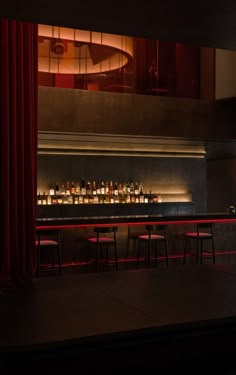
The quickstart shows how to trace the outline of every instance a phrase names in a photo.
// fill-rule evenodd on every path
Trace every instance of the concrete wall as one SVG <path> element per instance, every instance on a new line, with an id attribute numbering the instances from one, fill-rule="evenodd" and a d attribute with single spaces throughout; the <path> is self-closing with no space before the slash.
<path id="1" fill-rule="evenodd" d="M 236 97 L 236 52 L 227 50 L 216 49 L 215 66 L 215 95 L 216 99 L 219 99 L 231 97 Z"/>
<path id="2" fill-rule="evenodd" d="M 225 103 L 202 100 L 167 97 L 101 92 L 71 89 L 62 89 L 46 87 L 39 87 L 39 130 L 73 132 L 89 133 L 155 136 L 166 137 L 207 138 L 236 138 L 236 131 L 234 123 L 236 113 L 235 106 L 229 106 Z"/>

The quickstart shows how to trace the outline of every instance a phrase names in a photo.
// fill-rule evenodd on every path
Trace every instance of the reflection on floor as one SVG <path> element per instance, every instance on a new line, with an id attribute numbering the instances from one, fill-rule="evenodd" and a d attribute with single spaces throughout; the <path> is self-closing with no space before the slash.
<path id="1" fill-rule="evenodd" d="M 63 263 L 63 272 L 67 274 L 80 272 L 83 273 L 92 273 L 96 272 L 96 268 L 95 259 L 88 262 L 84 261 L 76 261 L 68 263 Z M 216 264 L 236 264 L 236 251 L 225 251 L 216 251 Z M 124 257 L 119 259 L 119 270 L 133 270 L 137 268 L 137 257 Z M 182 266 L 183 264 L 183 254 L 179 254 L 175 255 L 169 255 L 169 267 Z M 109 267 L 105 264 L 104 260 L 100 260 L 99 263 L 98 271 L 115 271 L 115 264 L 114 260 L 109 260 Z M 50 264 L 42 264 L 41 271 L 41 276 L 45 276 L 56 273 L 56 269 Z M 158 259 L 158 263 L 157 268 L 166 268 L 165 258 L 161 255 Z M 196 264 L 196 259 L 193 253 L 193 256 L 188 255 L 187 258 L 186 264 Z M 203 260 L 203 264 L 212 264 L 212 258 L 207 255 L 204 255 Z M 146 268 L 147 266 L 145 258 L 141 256 L 140 261 L 139 269 Z M 151 263 L 151 268 L 156 267 L 154 256 Z"/>

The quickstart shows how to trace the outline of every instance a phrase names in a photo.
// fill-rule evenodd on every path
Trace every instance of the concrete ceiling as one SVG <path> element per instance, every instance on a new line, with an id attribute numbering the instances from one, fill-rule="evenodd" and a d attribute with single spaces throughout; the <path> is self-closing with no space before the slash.
<path id="1" fill-rule="evenodd" d="M 62 1 L 60 0 L 10 0 L 6 1 L 2 1 L 0 7 L 0 18 L 11 18 L 26 21 L 72 27 L 88 30 L 94 30 L 112 33 L 150 38 L 187 43 L 195 45 L 236 50 L 236 0 L 225 0 L 220 2 L 209 0 L 200 0 L 196 1 L 186 0 L 146 0 L 141 3 L 133 0 L 119 1 L 115 2 L 111 0 L 91 0 L 87 1 L 73 0 Z"/>

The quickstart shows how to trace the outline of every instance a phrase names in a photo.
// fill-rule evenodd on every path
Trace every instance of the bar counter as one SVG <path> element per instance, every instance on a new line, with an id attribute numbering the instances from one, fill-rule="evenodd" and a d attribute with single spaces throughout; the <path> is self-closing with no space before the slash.
<path id="1" fill-rule="evenodd" d="M 39 214 L 36 221 L 36 230 L 45 230 L 56 229 L 61 231 L 61 236 L 63 247 L 63 256 L 65 264 L 85 264 L 88 254 L 92 254 L 92 250 L 89 246 L 88 241 L 89 236 L 94 235 L 94 227 L 102 226 L 117 226 L 119 229 L 117 237 L 118 243 L 118 253 L 119 261 L 136 259 L 136 240 L 133 241 L 134 235 L 145 231 L 145 225 L 150 224 L 168 224 L 168 232 L 169 254 L 170 259 L 177 260 L 183 256 L 184 246 L 184 234 L 189 231 L 195 230 L 197 223 L 210 222 L 215 224 L 215 238 L 217 250 L 217 255 L 221 254 L 226 258 L 231 254 L 233 262 L 233 256 L 236 240 L 235 230 L 236 220 L 236 215 L 225 212 L 203 213 L 195 213 L 195 205 L 191 202 L 187 203 L 165 203 L 150 205 L 92 205 L 57 207 L 40 207 Z"/>
<path id="2" fill-rule="evenodd" d="M 157 224 L 184 224 L 205 222 L 222 223 L 236 223 L 236 215 L 230 214 L 226 212 L 220 213 L 201 213 L 195 214 L 163 215 L 136 215 L 92 216 L 62 217 L 45 217 L 37 218 L 36 223 L 36 228 L 39 229 L 56 228 L 60 229 L 67 228 L 87 227 L 96 225 L 107 226 L 112 224 L 119 226 L 134 225 Z"/>

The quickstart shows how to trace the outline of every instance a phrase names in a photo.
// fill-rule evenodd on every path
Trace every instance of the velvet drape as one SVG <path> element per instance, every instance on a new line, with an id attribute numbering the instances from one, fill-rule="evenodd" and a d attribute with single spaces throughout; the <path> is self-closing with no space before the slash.
<path id="1" fill-rule="evenodd" d="M 37 53 L 38 49 L 37 34 L 37 25 L 13 20 L 0 19 L 0 198 L 1 202 L 0 209 L 1 218 L 0 231 L 0 286 L 7 285 L 16 285 L 32 280 L 35 264 L 35 231 L 37 168 L 37 153 L 38 83 L 38 62 Z"/>

